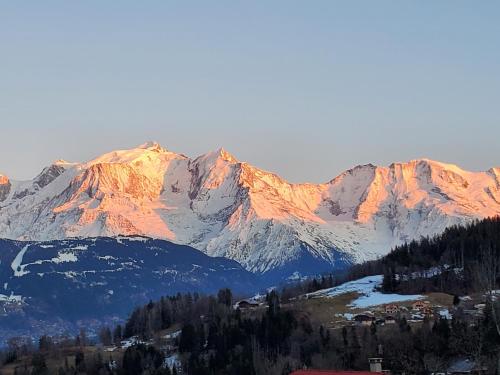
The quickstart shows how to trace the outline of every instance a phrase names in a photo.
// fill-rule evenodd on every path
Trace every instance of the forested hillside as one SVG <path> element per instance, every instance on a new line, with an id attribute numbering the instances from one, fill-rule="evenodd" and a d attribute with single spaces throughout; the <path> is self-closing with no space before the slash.
<path id="1" fill-rule="evenodd" d="M 88 340 L 83 332 L 75 338 L 57 339 L 42 337 L 37 348 L 13 341 L 8 351 L 0 354 L 0 373 L 24 375 L 71 374 L 106 375 L 129 375 L 148 374 L 165 375 L 181 373 L 192 375 L 285 375 L 298 368 L 341 369 L 367 370 L 369 357 L 378 356 L 384 358 L 384 366 L 396 374 L 404 373 L 421 374 L 444 370 L 455 358 L 471 358 L 489 369 L 487 374 L 495 374 L 500 339 L 488 306 L 485 310 L 485 315 L 473 323 L 458 315 L 451 321 L 439 317 L 429 318 L 416 326 L 403 318 L 391 325 L 381 326 L 377 325 L 367 326 L 352 325 L 332 330 L 316 323 L 312 316 L 290 304 L 281 303 L 279 294 L 274 291 L 268 294 L 263 307 L 247 310 L 235 309 L 231 292 L 226 289 L 213 296 L 180 295 L 152 302 L 134 311 L 123 330 L 118 326 L 112 331 L 104 327 L 100 336 L 101 346 Z M 176 327 L 176 335 L 164 335 L 168 327 Z M 175 367 L 168 366 L 168 358 L 175 358 Z M 176 337 L 165 342 L 165 337 Z"/>
<path id="2" fill-rule="evenodd" d="M 381 260 L 376 262 L 376 268 L 382 268 L 384 276 L 383 287 L 385 291 L 394 291 L 410 293 L 420 293 L 438 291 L 461 295 L 474 292 L 487 292 L 497 288 L 499 284 L 500 268 L 500 217 L 487 219 L 464 226 L 455 226 L 448 229 L 442 234 L 431 238 L 426 238 L 399 246 Z"/>

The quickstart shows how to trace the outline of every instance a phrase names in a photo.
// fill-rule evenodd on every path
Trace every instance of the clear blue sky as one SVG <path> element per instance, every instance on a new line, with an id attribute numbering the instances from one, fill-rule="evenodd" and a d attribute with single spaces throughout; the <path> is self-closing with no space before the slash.
<path id="1" fill-rule="evenodd" d="M 0 171 L 15 179 L 32 177 L 55 158 L 83 161 L 110 150 L 132 146 L 154 139 L 169 149 L 194 156 L 222 146 L 239 158 L 295 181 L 323 182 L 353 165 L 370 162 L 380 164 L 425 157 L 456 163 L 474 171 L 500 165 L 500 2 L 494 1 L 230 1 L 13 1 L 0 4 Z"/>

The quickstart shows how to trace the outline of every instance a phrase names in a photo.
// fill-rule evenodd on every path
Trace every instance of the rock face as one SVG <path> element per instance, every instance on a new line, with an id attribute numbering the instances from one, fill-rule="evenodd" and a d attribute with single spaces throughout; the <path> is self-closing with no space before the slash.
<path id="1" fill-rule="evenodd" d="M 6 199 L 10 192 L 11 186 L 11 184 L 9 180 L 6 176 L 0 175 L 0 202 L 4 201 Z"/>
<path id="2" fill-rule="evenodd" d="M 500 214 L 500 168 L 493 168 L 485 172 L 468 172 L 454 165 L 423 159 L 381 167 L 370 165 L 356 166 L 324 184 L 291 184 L 276 175 L 239 161 L 223 149 L 211 152 L 194 159 L 168 151 L 155 143 L 149 143 L 134 149 L 111 152 L 87 163 L 75 164 L 59 162 L 47 168 L 33 180 L 21 183 L 13 182 L 9 193 L 0 204 L 0 237 L 25 240 L 47 240 L 80 237 L 139 235 L 168 239 L 176 243 L 190 245 L 212 256 L 224 256 L 238 261 L 250 271 L 278 278 L 319 272 L 386 254 L 392 246 L 405 241 L 441 232 L 448 226 Z"/>

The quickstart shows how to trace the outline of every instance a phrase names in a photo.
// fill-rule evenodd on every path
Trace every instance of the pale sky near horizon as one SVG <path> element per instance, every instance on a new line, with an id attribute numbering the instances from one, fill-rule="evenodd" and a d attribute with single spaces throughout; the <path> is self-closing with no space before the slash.
<path id="1" fill-rule="evenodd" d="M 483 170 L 500 165 L 500 21 L 500 2 L 440 1 L 313 1 L 164 1 L 76 2 L 50 1 L 0 2 L 0 172 L 14 179 L 30 179 L 53 160 L 86 161 L 110 150 L 129 148 L 153 139 L 173 151 L 193 157 L 222 146 L 239 159 L 274 172 L 294 182 L 324 182 L 356 164 L 371 163 L 381 165 L 423 157 L 454 163 L 471 170 Z"/>

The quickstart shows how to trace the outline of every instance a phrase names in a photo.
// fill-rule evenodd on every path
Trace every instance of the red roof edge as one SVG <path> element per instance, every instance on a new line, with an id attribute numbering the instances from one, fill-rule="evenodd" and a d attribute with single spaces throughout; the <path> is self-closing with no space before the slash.
<path id="1" fill-rule="evenodd" d="M 289 375 L 383 375 L 383 373 L 381 372 L 357 371 L 344 371 L 324 370 L 298 370 L 293 372 Z"/>

